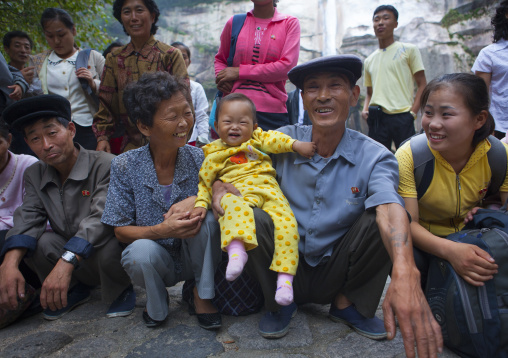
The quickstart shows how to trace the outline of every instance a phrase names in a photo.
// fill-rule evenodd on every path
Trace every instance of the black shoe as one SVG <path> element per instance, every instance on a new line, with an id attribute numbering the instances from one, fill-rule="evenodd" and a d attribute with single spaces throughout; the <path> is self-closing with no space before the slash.
<path id="1" fill-rule="evenodd" d="M 147 327 L 154 328 L 163 324 L 167 319 L 167 317 L 163 320 L 160 321 L 152 319 L 148 314 L 145 307 L 145 309 L 143 312 L 142 317 L 144 322 Z"/>
<path id="2" fill-rule="evenodd" d="M 213 330 L 221 328 L 222 324 L 221 314 L 219 312 L 211 313 L 207 313 L 197 314 L 195 310 L 194 297 L 192 292 L 189 302 L 189 306 L 188 311 L 190 315 L 196 315 L 198 320 L 198 324 L 201 328 L 209 330 Z"/>
<path id="3" fill-rule="evenodd" d="M 152 328 L 159 326 L 164 323 L 167 319 L 167 315 L 163 320 L 155 320 L 151 318 L 148 314 L 146 307 L 145 308 L 142 315 L 143 321 L 144 321 L 146 326 Z M 166 292 L 166 300 L 168 307 L 169 305 L 169 295 L 167 291 Z"/>

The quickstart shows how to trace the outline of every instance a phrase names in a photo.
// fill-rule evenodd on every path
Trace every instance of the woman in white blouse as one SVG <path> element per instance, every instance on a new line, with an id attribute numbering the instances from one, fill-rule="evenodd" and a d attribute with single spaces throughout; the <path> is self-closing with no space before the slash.
<path id="1" fill-rule="evenodd" d="M 65 10 L 56 8 L 46 8 L 41 17 L 41 24 L 47 43 L 51 49 L 32 57 L 32 61 L 36 68 L 36 76 L 40 79 L 43 92 L 47 94 L 58 94 L 68 99 L 71 104 L 72 120 L 76 127 L 76 136 L 73 140 L 87 149 L 95 150 L 97 143 L 91 127 L 93 120 L 93 116 L 98 109 L 98 102 L 95 96 L 98 92 L 105 59 L 99 52 L 91 50 L 86 67 L 77 68 L 76 62 L 81 51 L 75 44 L 76 29 L 71 16 Z"/>

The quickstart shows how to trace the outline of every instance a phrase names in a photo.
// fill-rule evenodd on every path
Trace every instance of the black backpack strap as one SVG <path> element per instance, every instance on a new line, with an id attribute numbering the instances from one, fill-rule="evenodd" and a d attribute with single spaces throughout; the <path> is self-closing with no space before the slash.
<path id="1" fill-rule="evenodd" d="M 507 173 L 507 158 L 506 151 L 505 147 L 501 141 L 494 137 L 495 136 L 490 135 L 488 139 L 491 145 L 491 147 L 487 154 L 489 165 L 492 173 L 491 182 L 487 192 L 486 197 L 498 193 L 500 187 L 503 183 L 506 177 Z"/>
<path id="2" fill-rule="evenodd" d="M 427 143 L 427 138 L 425 133 L 411 137 L 410 144 L 412 153 L 414 166 L 414 174 L 418 200 L 424 195 L 431 183 L 434 171 L 434 163 L 435 159 Z"/>

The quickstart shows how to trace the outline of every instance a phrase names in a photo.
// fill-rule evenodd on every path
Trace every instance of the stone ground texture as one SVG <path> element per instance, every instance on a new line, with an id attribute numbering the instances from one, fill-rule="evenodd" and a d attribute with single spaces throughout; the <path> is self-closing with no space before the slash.
<path id="1" fill-rule="evenodd" d="M 198 358 L 202 357 L 241 358 L 255 357 L 269 358 L 386 357 L 405 357 L 400 331 L 393 341 L 376 342 L 358 335 L 345 325 L 333 322 L 327 318 L 329 306 L 311 304 L 300 306 L 296 317 L 292 319 L 289 332 L 286 337 L 276 340 L 266 340 L 257 333 L 257 324 L 263 312 L 244 317 L 223 316 L 223 327 L 217 331 L 207 331 L 200 328 L 194 316 L 189 316 L 186 305 L 181 303 L 181 284 L 169 289 L 170 299 L 170 313 L 168 321 L 160 327 L 153 329 L 145 327 L 141 315 L 146 302 L 146 293 L 140 288 L 136 287 L 137 299 L 135 312 L 128 317 L 116 318 L 108 318 L 104 315 L 108 307 L 100 301 L 100 290 L 94 290 L 90 301 L 56 321 L 45 321 L 40 314 L 20 321 L 0 331 L 0 357 L 70 357 L 74 358 L 89 357 L 187 357 Z M 449 358 L 458 357 L 446 349 L 441 357 Z M 376 315 L 382 319 L 382 312 L 380 306 Z"/>

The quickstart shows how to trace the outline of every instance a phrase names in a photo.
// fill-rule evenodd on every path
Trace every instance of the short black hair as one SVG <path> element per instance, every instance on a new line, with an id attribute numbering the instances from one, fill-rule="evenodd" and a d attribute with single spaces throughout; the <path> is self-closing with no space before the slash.
<path id="1" fill-rule="evenodd" d="M 398 16 L 399 16 L 398 12 L 394 6 L 390 5 L 379 5 L 375 10 L 373 14 L 373 18 L 374 18 L 376 14 L 380 12 L 385 10 L 389 11 L 393 13 L 396 21 L 398 21 Z"/>
<path id="2" fill-rule="evenodd" d="M 158 26 L 156 26 L 160 13 L 158 6 L 154 0 L 142 0 L 144 4 L 147 8 L 151 14 L 155 15 L 154 20 L 150 30 L 150 34 L 152 35 L 156 34 L 157 30 L 158 30 Z M 124 31 L 128 36 L 128 34 L 121 20 L 121 11 L 124 4 L 126 0 L 115 0 L 113 7 L 113 15 L 122 25 Z"/>
<path id="3" fill-rule="evenodd" d="M 2 119 L 1 115 L 0 118 L 0 137 L 1 137 L 6 140 L 7 140 L 10 133 L 9 128 L 9 127 L 6 122 Z"/>
<path id="4" fill-rule="evenodd" d="M 191 59 L 191 53 L 190 48 L 183 43 L 178 41 L 171 43 L 171 46 L 176 47 L 182 47 L 187 53 L 189 60 Z"/>
<path id="5" fill-rule="evenodd" d="M 224 103 L 236 101 L 244 102 L 248 104 L 249 104 L 250 107 L 252 112 L 253 124 L 257 124 L 257 115 L 256 117 L 257 111 L 254 102 L 249 98 L 245 95 L 241 93 L 232 93 L 224 97 L 217 103 L 215 115 L 215 123 L 218 123 L 218 119 L 221 107 L 222 107 Z"/>
<path id="6" fill-rule="evenodd" d="M 162 101 L 167 100 L 178 93 L 182 93 L 192 109 L 192 101 L 190 95 L 188 84 L 183 79 L 171 75 L 164 71 L 150 73 L 144 73 L 137 82 L 130 83 L 125 89 L 123 96 L 123 101 L 129 117 L 135 122 L 139 122 L 149 127 L 153 127 L 153 118 L 158 109 L 159 105 Z"/>
<path id="7" fill-rule="evenodd" d="M 119 47 L 123 47 L 125 45 L 119 41 L 114 41 L 105 49 L 103 53 L 103 57 L 106 58 L 107 55 L 115 48 Z"/>
<path id="8" fill-rule="evenodd" d="M 14 37 L 26 38 L 29 41 L 31 50 L 33 47 L 33 42 L 29 35 L 25 32 L 16 30 L 17 31 L 11 31 L 6 33 L 3 38 L 3 46 L 6 48 L 10 48 L 11 42 Z"/>

